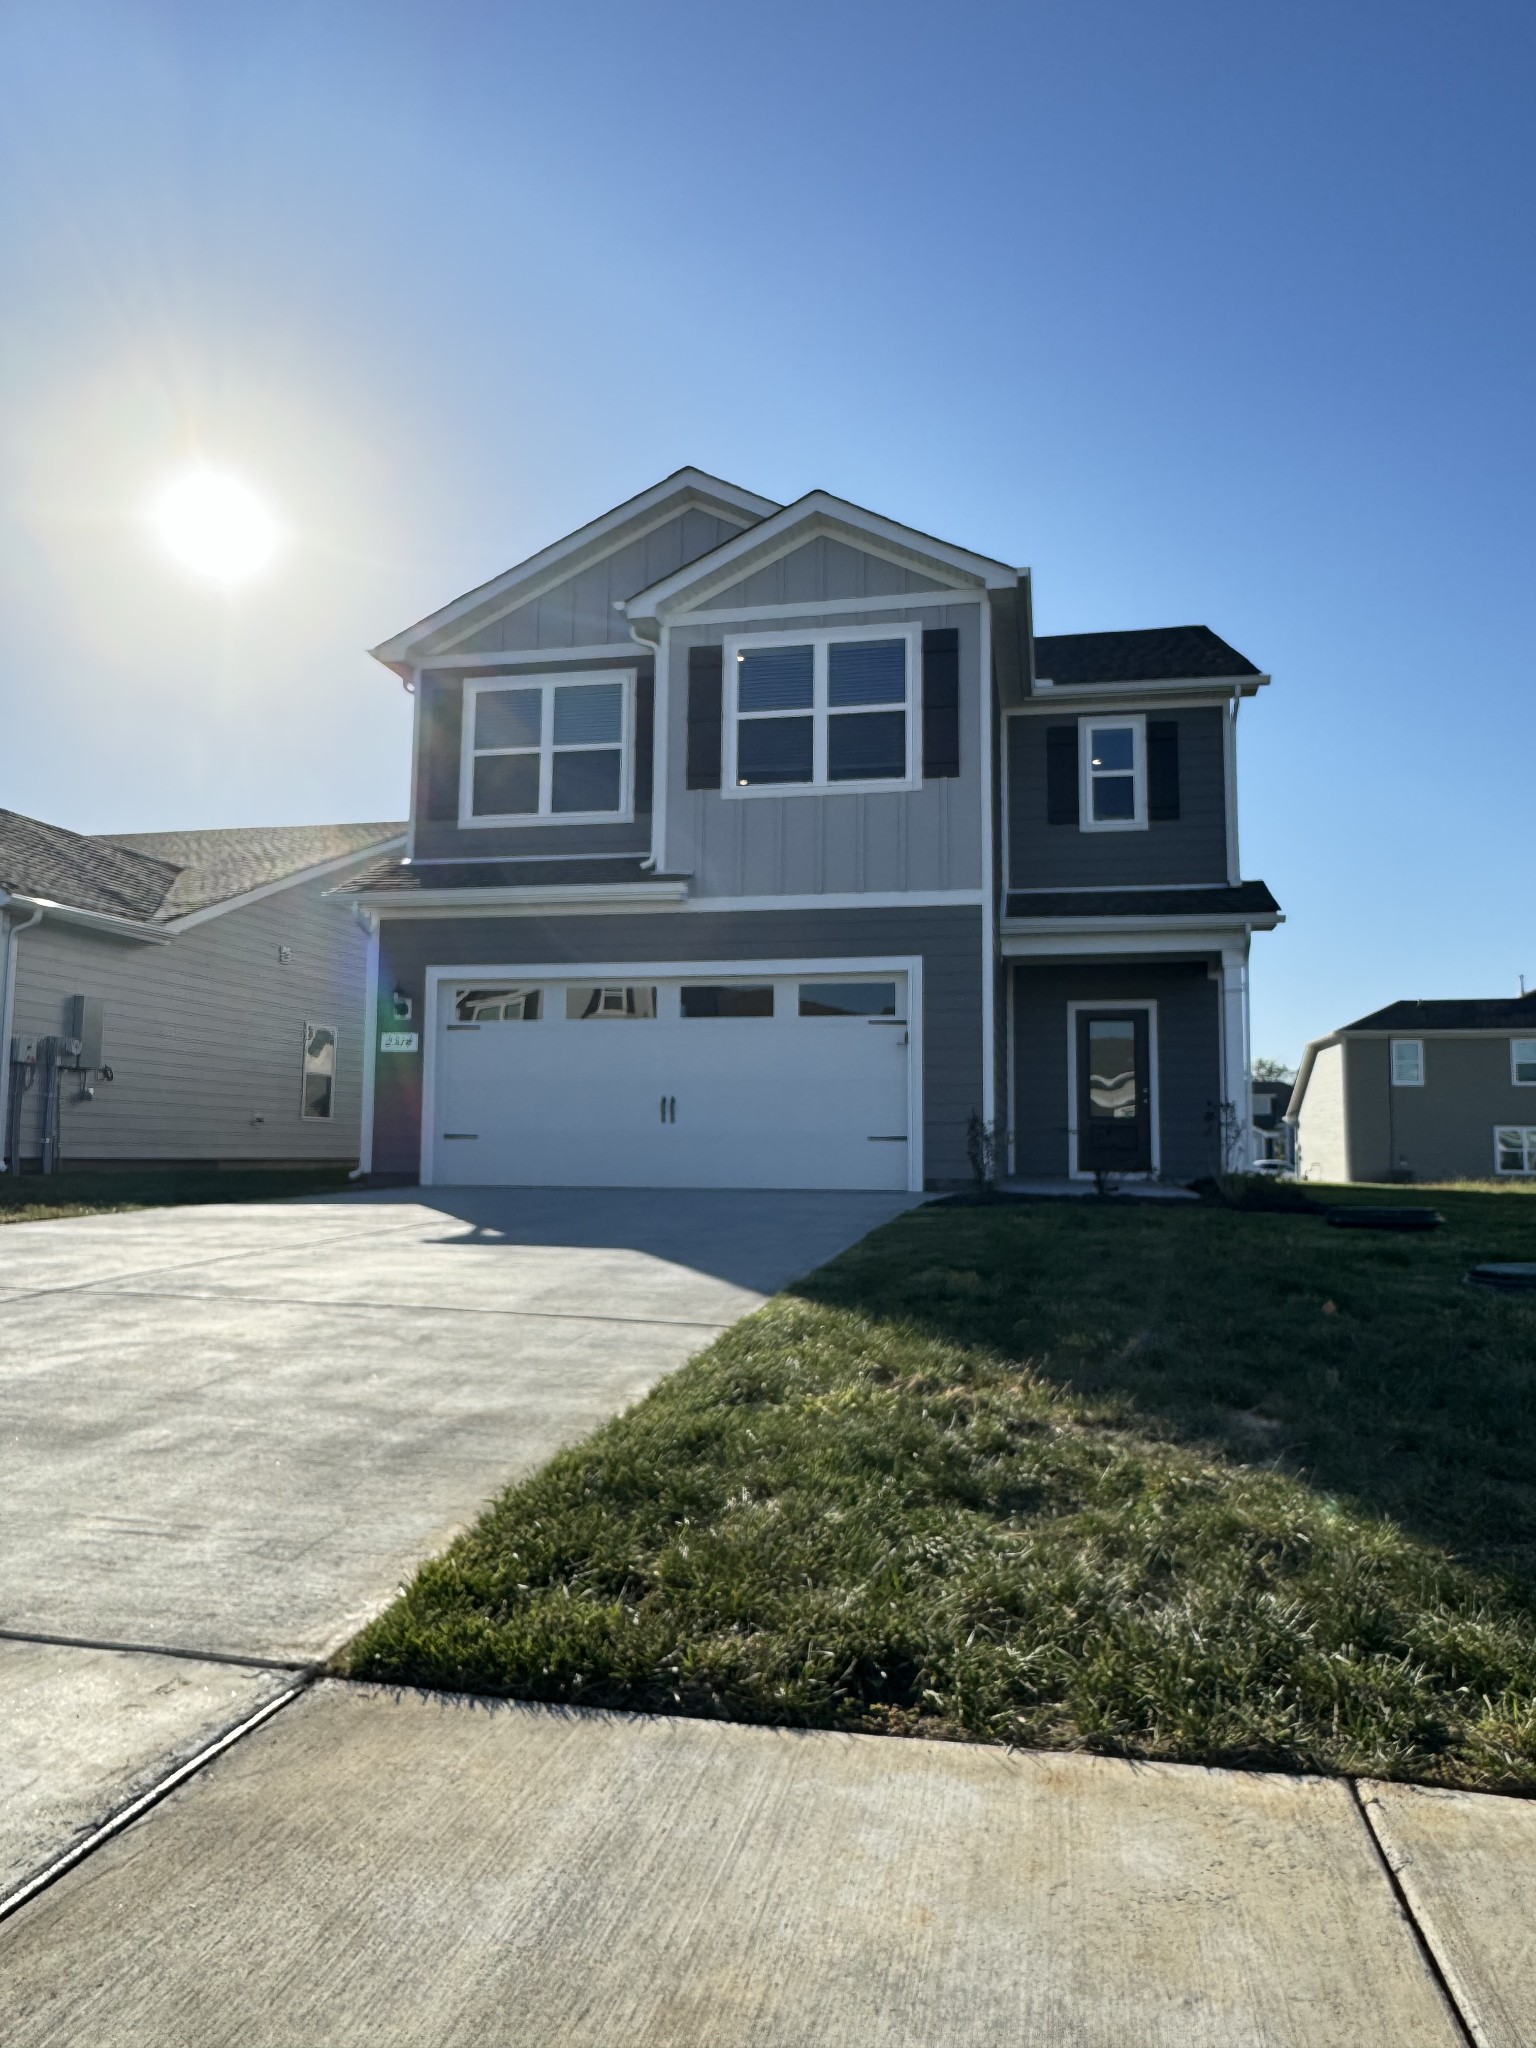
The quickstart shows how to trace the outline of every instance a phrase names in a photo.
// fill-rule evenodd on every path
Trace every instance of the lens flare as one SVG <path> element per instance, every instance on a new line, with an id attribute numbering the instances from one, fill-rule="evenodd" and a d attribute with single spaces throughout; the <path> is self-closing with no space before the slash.
<path id="1" fill-rule="evenodd" d="M 184 567 L 209 580 L 228 585 L 246 581 L 269 567 L 281 539 L 277 521 L 263 500 L 236 476 L 208 467 L 199 467 L 174 480 L 160 495 L 151 509 L 150 520 L 164 548 Z"/>

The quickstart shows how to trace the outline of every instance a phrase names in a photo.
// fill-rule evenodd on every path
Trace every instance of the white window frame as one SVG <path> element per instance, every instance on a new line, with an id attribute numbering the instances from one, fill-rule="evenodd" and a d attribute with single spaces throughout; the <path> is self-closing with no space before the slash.
<path id="1" fill-rule="evenodd" d="M 894 622 L 842 628 L 811 628 L 727 636 L 722 644 L 724 668 L 721 795 L 732 798 L 851 795 L 913 790 L 921 787 L 921 625 Z M 898 779 L 827 780 L 827 730 L 829 716 L 859 716 L 861 708 L 828 707 L 828 650 L 834 642 L 872 642 L 902 640 L 906 645 L 906 692 L 902 707 L 906 720 L 906 774 Z M 809 782 L 737 785 L 738 687 L 739 655 L 762 647 L 810 645 L 813 650 L 813 699 L 806 711 L 786 710 L 776 716 L 811 716 L 813 728 L 812 778 Z M 866 714 L 894 710 L 894 704 L 861 707 Z"/>
<path id="2" fill-rule="evenodd" d="M 336 1121 L 336 1096 L 339 1077 L 339 1031 L 334 1025 L 306 1020 L 303 1025 L 301 1049 L 300 1099 L 299 1110 L 302 1121 Z M 327 1110 L 323 1113 L 308 1108 L 306 1084 L 309 1072 L 310 1045 L 313 1034 L 324 1031 L 330 1033 L 331 1047 L 330 1090 Z"/>
<path id="3" fill-rule="evenodd" d="M 1146 830 L 1148 825 L 1147 804 L 1146 714 L 1105 712 L 1097 715 L 1083 714 L 1078 718 L 1079 796 L 1079 824 L 1082 831 L 1095 832 Z M 1092 799 L 1095 775 L 1092 763 L 1091 733 L 1093 729 L 1128 728 L 1132 732 L 1134 812 L 1130 819 L 1094 819 Z M 1114 776 L 1124 775 L 1124 769 L 1106 772 Z"/>
<path id="4" fill-rule="evenodd" d="M 1426 1062 L 1425 1053 L 1425 1041 L 1421 1038 L 1391 1038 L 1389 1042 L 1389 1064 L 1390 1082 L 1393 1087 L 1421 1087 L 1425 1085 Z M 1410 1048 L 1415 1048 L 1417 1056 L 1417 1072 L 1411 1076 L 1400 1075 L 1398 1056 L 1400 1049 L 1406 1052 Z"/>
<path id="5" fill-rule="evenodd" d="M 538 828 L 633 823 L 634 817 L 636 668 L 519 672 L 464 680 L 458 823 L 462 829 Z M 555 747 L 553 693 L 559 687 L 618 683 L 622 690 L 620 786 L 621 807 L 607 812 L 551 812 L 553 759 L 556 752 L 611 751 L 612 741 L 577 747 Z M 539 749 L 539 811 L 530 813 L 475 814 L 472 808 L 475 759 L 507 753 L 533 753 L 535 749 L 475 749 L 474 736 L 477 700 L 482 692 L 535 689 L 543 691 Z"/>
<path id="6" fill-rule="evenodd" d="M 1496 1125 L 1493 1130 L 1494 1171 L 1496 1176 L 1514 1178 L 1536 1176 L 1536 1126 Z M 1506 1168 L 1501 1164 L 1500 1133 L 1515 1131 L 1521 1134 L 1525 1164 L 1521 1169 Z"/>
<path id="7" fill-rule="evenodd" d="M 1510 1065 L 1511 1085 L 1518 1087 L 1536 1087 L 1536 1071 L 1527 1079 L 1522 1079 L 1518 1070 L 1521 1064 L 1536 1066 L 1536 1038 L 1512 1038 L 1510 1042 Z M 1526 1057 L 1522 1060 L 1520 1049 L 1527 1048 Z"/>

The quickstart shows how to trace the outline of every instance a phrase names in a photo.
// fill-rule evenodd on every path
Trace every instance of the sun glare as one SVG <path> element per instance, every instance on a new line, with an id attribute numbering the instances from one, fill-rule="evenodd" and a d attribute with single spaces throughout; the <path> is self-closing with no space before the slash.
<path id="1" fill-rule="evenodd" d="M 202 466 L 183 475 L 167 487 L 152 506 L 151 521 L 161 542 L 179 564 L 206 578 L 226 585 L 244 581 L 266 569 L 275 554 L 280 536 L 276 519 L 261 498 L 235 476 L 212 468 Z"/>

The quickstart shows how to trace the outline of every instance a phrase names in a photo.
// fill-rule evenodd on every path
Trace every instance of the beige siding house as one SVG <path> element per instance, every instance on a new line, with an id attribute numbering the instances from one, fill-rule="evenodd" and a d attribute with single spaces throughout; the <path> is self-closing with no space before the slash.
<path id="1" fill-rule="evenodd" d="M 372 824 L 90 837 L 0 811 L 0 1047 L 6 1055 L 0 1127 L 6 1171 L 156 1163 L 242 1164 L 354 1164 L 358 1157 L 364 1058 L 363 1019 L 369 940 L 348 904 L 326 892 L 367 862 L 403 842 L 403 826 Z"/>

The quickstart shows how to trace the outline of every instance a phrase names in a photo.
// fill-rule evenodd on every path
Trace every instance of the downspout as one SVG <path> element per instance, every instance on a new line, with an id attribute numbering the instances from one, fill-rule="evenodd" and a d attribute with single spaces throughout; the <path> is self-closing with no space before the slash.
<path id="1" fill-rule="evenodd" d="M 981 1118 L 988 1133 L 993 1133 L 997 1119 L 996 1026 L 995 806 L 993 728 L 996 705 L 995 680 L 992 671 L 992 623 L 990 591 L 982 589 L 979 606 L 980 622 L 981 716 L 980 763 L 982 790 L 982 1069 Z"/>
<path id="2" fill-rule="evenodd" d="M 353 903 L 355 920 L 367 936 L 364 1019 L 363 1076 L 359 1137 L 359 1165 L 347 1175 L 352 1182 L 370 1176 L 372 1168 L 375 1069 L 379 1029 L 377 997 L 378 989 L 380 929 L 378 916 Z"/>
<path id="3" fill-rule="evenodd" d="M 42 921 L 43 911 L 39 907 L 24 921 L 8 926 L 3 951 L 4 975 L 0 990 L 0 1066 L 4 1075 L 3 1101 L 0 1105 L 0 1114 L 4 1127 L 0 1132 L 0 1147 L 6 1154 L 0 1158 L 0 1172 L 14 1170 L 9 1156 L 11 1104 L 11 1045 L 14 1016 L 18 945 L 22 932 L 32 929 Z"/>
<path id="4" fill-rule="evenodd" d="M 642 870 L 656 871 L 662 863 L 665 846 L 666 820 L 667 761 L 669 741 L 668 627 L 658 623 L 657 639 L 652 640 L 642 631 L 640 622 L 629 621 L 630 637 L 653 656 L 652 808 L 650 853 L 641 861 Z"/>

